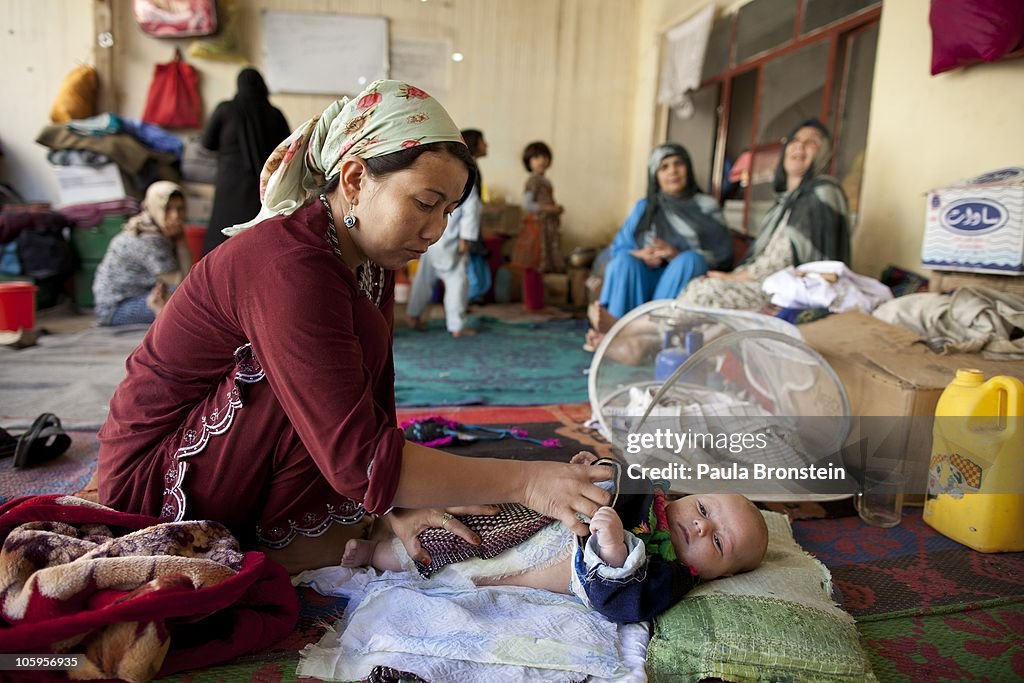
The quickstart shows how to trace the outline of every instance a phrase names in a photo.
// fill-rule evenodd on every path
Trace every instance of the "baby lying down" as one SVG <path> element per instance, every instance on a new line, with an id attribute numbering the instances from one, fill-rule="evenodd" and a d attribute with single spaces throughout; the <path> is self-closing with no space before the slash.
<path id="1" fill-rule="evenodd" d="M 577 539 L 562 525 L 519 506 L 502 506 L 502 514 L 513 520 L 511 526 L 534 534 L 502 548 L 496 556 L 485 555 L 447 565 L 445 571 L 458 571 L 478 585 L 509 585 L 539 588 L 575 596 L 613 622 L 626 623 L 649 620 L 670 608 L 699 582 L 755 569 L 763 559 L 769 541 L 764 517 L 748 499 L 738 494 L 691 495 L 668 503 L 662 490 L 646 480 L 641 493 L 617 493 L 612 507 L 601 507 L 590 521 L 590 536 Z M 397 571 L 419 569 L 425 576 L 439 569 L 437 555 L 429 568 L 414 563 L 386 524 L 379 524 L 370 540 L 349 540 L 345 550 L 342 566 L 369 565 L 377 569 Z M 420 535 L 421 543 L 430 551 L 431 538 L 447 551 L 461 545 L 460 551 L 448 555 L 465 558 L 477 548 L 438 528 Z M 582 451 L 571 460 L 575 463 L 617 464 Z M 515 529 L 509 529 L 508 538 L 516 538 Z"/>

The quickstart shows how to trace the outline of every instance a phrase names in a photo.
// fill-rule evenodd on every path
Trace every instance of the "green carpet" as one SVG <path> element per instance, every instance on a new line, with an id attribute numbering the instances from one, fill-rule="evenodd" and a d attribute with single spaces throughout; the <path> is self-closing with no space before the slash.
<path id="1" fill-rule="evenodd" d="M 431 320 L 426 330 L 397 329 L 395 334 L 396 400 L 399 407 L 489 404 L 494 405 L 539 405 L 587 401 L 587 375 L 592 355 L 581 348 L 587 325 L 586 320 L 563 320 L 538 323 L 508 323 L 487 317 L 470 317 L 468 325 L 478 331 L 477 336 L 454 338 L 446 331 L 442 320 Z"/>

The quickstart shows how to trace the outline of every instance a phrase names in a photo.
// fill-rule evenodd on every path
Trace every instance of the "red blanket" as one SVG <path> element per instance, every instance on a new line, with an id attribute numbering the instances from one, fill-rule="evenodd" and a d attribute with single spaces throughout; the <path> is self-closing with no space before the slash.
<path id="1" fill-rule="evenodd" d="M 137 682 L 191 668 L 204 667 L 268 647 L 295 629 L 298 612 L 297 596 L 284 569 L 257 552 L 242 552 L 228 530 L 218 523 L 206 521 L 163 523 L 149 516 L 126 514 L 71 496 L 49 495 L 14 499 L 0 508 L 0 653 L 71 653 L 87 655 L 85 664 L 69 674 L 72 678 L 118 678 Z M 49 672 L 34 671 L 34 681 Z"/>

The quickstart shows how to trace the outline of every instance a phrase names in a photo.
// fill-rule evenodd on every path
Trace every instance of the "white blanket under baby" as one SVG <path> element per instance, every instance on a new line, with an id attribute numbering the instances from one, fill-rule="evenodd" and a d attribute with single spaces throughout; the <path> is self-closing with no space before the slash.
<path id="1" fill-rule="evenodd" d="M 442 573 L 427 581 L 412 573 L 357 571 L 336 567 L 301 573 L 292 582 L 309 585 L 324 595 L 344 595 L 350 600 L 344 616 L 318 642 L 303 649 L 297 675 L 332 680 L 355 680 L 363 678 L 376 666 L 387 666 L 416 674 L 434 683 L 482 680 L 497 683 L 528 680 L 557 682 L 582 680 L 639 683 L 646 681 L 644 665 L 649 637 L 647 624 L 617 626 L 569 596 L 518 587 L 477 587 L 459 576 Z"/>

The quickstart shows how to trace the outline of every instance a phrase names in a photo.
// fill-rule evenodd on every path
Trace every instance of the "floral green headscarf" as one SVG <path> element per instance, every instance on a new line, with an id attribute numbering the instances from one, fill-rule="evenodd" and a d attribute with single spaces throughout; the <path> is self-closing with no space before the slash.
<path id="1" fill-rule="evenodd" d="M 308 194 L 339 174 L 342 161 L 348 157 L 373 158 L 419 145 L 440 142 L 463 142 L 459 128 L 438 101 L 419 88 L 394 80 L 378 80 L 355 97 L 336 100 L 320 115 L 304 123 L 276 148 L 264 165 L 260 178 L 261 210 L 252 221 L 226 228 L 221 232 L 230 236 L 276 215 L 289 215 L 302 205 Z"/>

